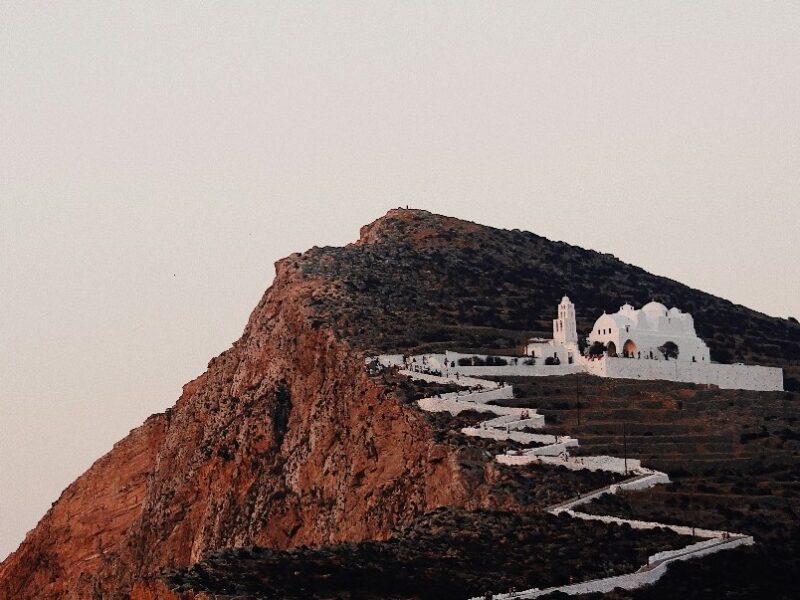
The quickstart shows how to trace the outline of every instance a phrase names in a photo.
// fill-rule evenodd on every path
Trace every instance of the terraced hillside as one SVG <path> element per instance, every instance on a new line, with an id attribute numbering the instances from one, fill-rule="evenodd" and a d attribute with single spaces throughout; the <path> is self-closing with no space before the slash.
<path id="1" fill-rule="evenodd" d="M 746 532 L 756 537 L 756 547 L 734 550 L 725 555 L 674 567 L 655 588 L 616 595 L 621 598 L 712 597 L 792 597 L 796 583 L 791 575 L 800 572 L 800 407 L 798 394 L 706 389 L 697 386 L 664 382 L 612 381 L 583 376 L 520 379 L 514 382 L 518 397 L 502 404 L 538 409 L 547 419 L 547 429 L 580 437 L 579 455 L 600 453 L 641 458 L 644 465 L 669 472 L 673 484 L 630 493 L 605 496 L 586 506 L 584 511 L 678 524 L 693 522 L 699 527 L 724 528 Z"/>

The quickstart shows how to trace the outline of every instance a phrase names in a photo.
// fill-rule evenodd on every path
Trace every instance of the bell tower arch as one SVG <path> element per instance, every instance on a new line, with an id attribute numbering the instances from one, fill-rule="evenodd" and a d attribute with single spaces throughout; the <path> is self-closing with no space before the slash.
<path id="1" fill-rule="evenodd" d="M 575 311 L 574 305 L 567 296 L 564 296 L 558 307 L 558 318 L 553 321 L 553 339 L 557 342 L 564 344 L 577 344 L 578 339 L 576 326 Z"/>

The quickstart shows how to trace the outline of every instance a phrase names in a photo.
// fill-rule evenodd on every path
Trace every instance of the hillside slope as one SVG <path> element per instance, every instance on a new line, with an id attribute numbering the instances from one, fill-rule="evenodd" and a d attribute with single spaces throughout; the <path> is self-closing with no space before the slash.
<path id="1" fill-rule="evenodd" d="M 0 567 L 0 598 L 124 598 L 137 580 L 166 568 L 187 566 L 222 548 L 256 545 L 277 548 L 385 538 L 427 511 L 444 506 L 461 509 L 496 508 L 499 502 L 492 467 L 481 455 L 442 440 L 433 424 L 416 410 L 394 381 L 365 374 L 362 361 L 369 352 L 426 348 L 516 347 L 528 334 L 547 332 L 556 301 L 567 292 L 577 305 L 579 329 L 587 330 L 602 309 L 613 310 L 627 300 L 639 305 L 653 298 L 694 313 L 699 335 L 707 340 L 714 356 L 783 366 L 794 375 L 800 358 L 800 326 L 752 311 L 601 255 L 524 232 L 499 230 L 421 211 L 395 210 L 363 229 L 358 242 L 343 248 L 317 248 L 279 260 L 275 281 L 254 310 L 240 340 L 209 364 L 208 371 L 187 385 L 173 409 L 150 418 L 68 488 L 16 551 Z M 502 508 L 519 509 L 507 497 Z"/>

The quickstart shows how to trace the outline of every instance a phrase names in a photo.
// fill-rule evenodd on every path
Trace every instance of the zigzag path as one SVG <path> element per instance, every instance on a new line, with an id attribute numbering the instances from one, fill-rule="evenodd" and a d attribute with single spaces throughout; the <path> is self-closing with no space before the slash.
<path id="1" fill-rule="evenodd" d="M 420 409 L 431 412 L 447 412 L 454 415 L 467 410 L 495 415 L 475 427 L 464 427 L 461 432 L 468 436 L 517 441 L 527 448 L 498 455 L 494 459 L 505 465 L 523 465 L 541 463 L 561 466 L 573 470 L 605 471 L 631 476 L 622 481 L 547 508 L 547 512 L 554 515 L 564 513 L 574 518 L 629 525 L 633 529 L 669 529 L 679 534 L 702 539 L 679 549 L 655 553 L 637 572 L 544 589 L 535 588 L 523 591 L 494 595 L 495 600 L 530 599 L 556 592 L 572 595 L 609 592 L 616 588 L 631 590 L 655 583 L 662 577 L 671 563 L 701 557 L 724 550 L 755 543 L 752 536 L 740 533 L 700 528 L 690 525 L 675 525 L 585 513 L 574 509 L 606 494 L 615 494 L 621 490 L 637 490 L 671 482 L 666 473 L 642 467 L 640 460 L 602 455 L 590 456 L 572 456 L 569 449 L 579 446 L 579 440 L 573 437 L 529 432 L 544 427 L 545 418 L 534 409 L 508 407 L 487 404 L 491 401 L 513 398 L 513 386 L 500 382 L 461 375 L 456 367 L 450 367 L 435 355 L 419 355 L 400 366 L 399 374 L 420 380 L 462 386 L 465 390 L 424 398 L 418 401 Z M 377 357 L 378 362 L 384 367 L 398 367 L 397 361 L 386 357 Z M 486 377 L 495 375 L 491 366 L 480 368 Z"/>

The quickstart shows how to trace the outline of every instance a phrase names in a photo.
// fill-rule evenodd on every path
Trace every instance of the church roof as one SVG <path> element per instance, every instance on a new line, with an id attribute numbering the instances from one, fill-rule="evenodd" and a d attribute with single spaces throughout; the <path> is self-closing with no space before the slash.
<path id="1" fill-rule="evenodd" d="M 619 313 L 614 313 L 612 314 L 604 314 L 596 320 L 595 325 L 595 329 L 604 320 L 610 319 L 620 328 L 627 326 L 634 325 L 633 321 L 629 318 Z"/>
<path id="2" fill-rule="evenodd" d="M 655 316 L 653 317 L 664 316 L 667 314 L 667 307 L 661 303 L 654 301 L 649 302 L 649 303 L 642 307 L 642 311 L 649 316 Z"/>

